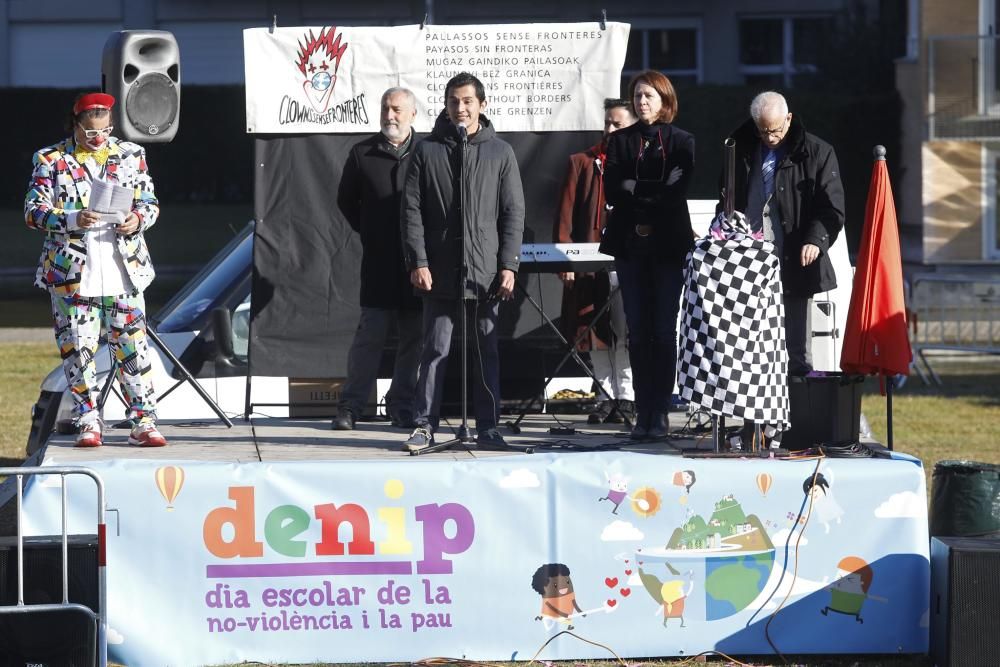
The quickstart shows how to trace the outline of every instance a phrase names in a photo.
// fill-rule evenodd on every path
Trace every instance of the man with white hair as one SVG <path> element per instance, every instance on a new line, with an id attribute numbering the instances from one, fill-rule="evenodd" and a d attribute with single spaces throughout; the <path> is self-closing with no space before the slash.
<path id="1" fill-rule="evenodd" d="M 781 266 L 785 316 L 785 337 L 791 375 L 807 375 L 812 369 L 808 342 L 810 337 L 809 306 L 812 295 L 836 288 L 836 276 L 827 252 L 844 226 L 844 194 L 837 158 L 831 145 L 804 130 L 802 122 L 789 111 L 785 98 L 777 92 L 767 91 L 756 96 L 750 106 L 751 117 L 731 135 L 736 143 L 736 166 L 734 196 L 735 209 L 744 212 L 754 231 L 762 231 L 765 239 L 774 243 Z"/>
<path id="2" fill-rule="evenodd" d="M 407 166 L 417 141 L 410 127 L 417 114 L 415 97 L 409 89 L 394 87 L 384 92 L 381 102 L 381 131 L 354 146 L 346 160 L 338 192 L 338 206 L 349 224 L 361 236 L 362 256 L 360 283 L 361 317 L 348 356 L 347 378 L 341 392 L 338 414 L 332 425 L 335 430 L 352 430 L 373 388 L 390 328 L 395 322 L 398 338 L 392 381 L 386 397 L 387 411 L 394 426 L 409 429 L 413 427 L 415 393 L 422 338 L 422 303 L 414 294 L 403 260 L 400 236 L 400 202 Z"/>

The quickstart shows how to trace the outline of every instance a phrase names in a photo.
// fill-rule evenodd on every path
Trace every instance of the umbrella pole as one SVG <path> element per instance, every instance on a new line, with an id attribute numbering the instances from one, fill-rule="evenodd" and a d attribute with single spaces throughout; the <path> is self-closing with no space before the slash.
<path id="1" fill-rule="evenodd" d="M 887 445 L 889 450 L 893 452 L 893 438 L 892 409 L 892 393 L 894 382 L 894 377 L 884 376 L 886 383 L 887 411 Z"/>

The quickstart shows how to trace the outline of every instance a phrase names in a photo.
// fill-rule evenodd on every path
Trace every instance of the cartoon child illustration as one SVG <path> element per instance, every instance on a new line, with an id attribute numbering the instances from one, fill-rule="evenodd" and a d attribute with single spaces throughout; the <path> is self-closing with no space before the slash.
<path id="1" fill-rule="evenodd" d="M 600 501 L 609 500 L 614 506 L 611 512 L 617 516 L 617 510 L 623 501 L 628 498 L 628 479 L 619 473 L 609 476 L 605 471 L 605 476 L 608 482 L 609 488 L 606 496 L 598 499 Z"/>
<path id="2" fill-rule="evenodd" d="M 831 585 L 827 587 L 831 595 L 830 604 L 819 611 L 826 617 L 830 611 L 847 615 L 853 615 L 858 623 L 863 623 L 860 613 L 865 601 L 871 599 L 881 602 L 887 602 L 887 599 L 869 594 L 869 590 L 873 580 L 873 571 L 866 561 L 859 557 L 849 556 L 840 560 L 837 567 L 837 578 Z"/>
<path id="3" fill-rule="evenodd" d="M 831 486 L 832 474 L 829 483 L 822 473 L 817 473 L 814 479 L 811 475 L 804 480 L 803 491 L 808 496 L 812 495 L 812 512 L 824 526 L 826 534 L 830 532 L 830 525 L 834 520 L 837 524 L 841 524 L 841 518 L 845 513 L 835 498 Z"/>
<path id="4" fill-rule="evenodd" d="M 548 630 L 556 623 L 566 624 L 568 630 L 574 629 L 571 620 L 576 615 L 586 616 L 578 604 L 575 595 L 569 569 L 565 564 L 557 563 L 549 563 L 541 566 L 537 569 L 532 578 L 532 587 L 542 598 L 541 613 L 534 619 L 543 621 L 544 628 Z"/>
<path id="5" fill-rule="evenodd" d="M 672 479 L 673 486 L 680 486 L 684 487 L 686 492 L 689 494 L 691 488 L 696 481 L 695 471 L 691 470 L 684 470 L 675 472 Z"/>
<path id="6" fill-rule="evenodd" d="M 662 581 L 654 575 L 646 572 L 640 566 L 639 575 L 644 587 L 650 595 L 659 605 L 654 613 L 663 615 L 663 627 L 667 627 L 667 621 L 671 618 L 680 618 L 680 627 L 686 627 L 683 616 L 686 598 L 690 595 L 694 588 L 693 571 L 689 569 L 684 575 L 685 580 L 676 578 Z M 668 570 L 675 576 L 679 575 L 678 571 L 667 565 Z"/>

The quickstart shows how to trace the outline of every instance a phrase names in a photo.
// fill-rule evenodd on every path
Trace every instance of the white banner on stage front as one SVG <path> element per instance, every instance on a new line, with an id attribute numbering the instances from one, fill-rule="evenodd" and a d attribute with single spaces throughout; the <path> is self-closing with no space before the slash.
<path id="1" fill-rule="evenodd" d="M 561 638 L 544 649 L 547 660 L 604 659 L 608 646 L 623 657 L 690 655 L 712 650 L 736 655 L 927 652 L 930 595 L 925 474 L 918 460 L 897 454 L 891 459 L 697 459 L 603 450 L 455 460 L 449 457 L 249 463 L 109 458 L 87 464 L 105 483 L 107 507 L 121 509 L 106 541 L 109 659 L 124 665 L 212 665 L 241 663 L 400 662 L 419 656 L 461 656 L 474 660 L 527 660 L 561 630 L 573 628 L 590 643 Z M 59 535 L 64 506 L 70 535 L 86 534 L 94 529 L 95 485 L 68 478 L 65 496 L 58 475 L 32 478 L 26 486 L 22 529 L 26 536 Z"/>
<path id="2" fill-rule="evenodd" d="M 629 33 L 629 24 L 609 22 L 603 28 L 597 23 L 368 27 L 331 26 L 244 30 L 247 132 L 252 133 L 338 133 L 378 131 L 380 98 L 385 89 L 399 85 L 414 91 L 419 114 L 415 126 L 418 131 L 429 131 L 443 107 L 446 81 L 459 72 L 471 72 L 485 84 L 487 103 L 484 113 L 493 120 L 500 131 L 585 131 L 602 129 L 603 99 L 618 96 Z"/>

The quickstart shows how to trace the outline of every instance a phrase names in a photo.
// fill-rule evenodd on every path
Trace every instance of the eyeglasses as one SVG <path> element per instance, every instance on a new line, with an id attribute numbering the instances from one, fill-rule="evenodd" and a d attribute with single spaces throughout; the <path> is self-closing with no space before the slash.
<path id="1" fill-rule="evenodd" d="M 783 132 L 788 121 L 788 116 L 786 116 L 779 127 L 772 129 L 765 129 L 758 127 L 756 128 L 757 134 L 761 137 L 778 137 Z"/>
<path id="2" fill-rule="evenodd" d="M 109 126 L 102 129 L 90 129 L 80 128 L 85 134 L 86 138 L 91 139 L 101 136 L 105 137 L 110 136 L 113 130 L 113 126 Z"/>

